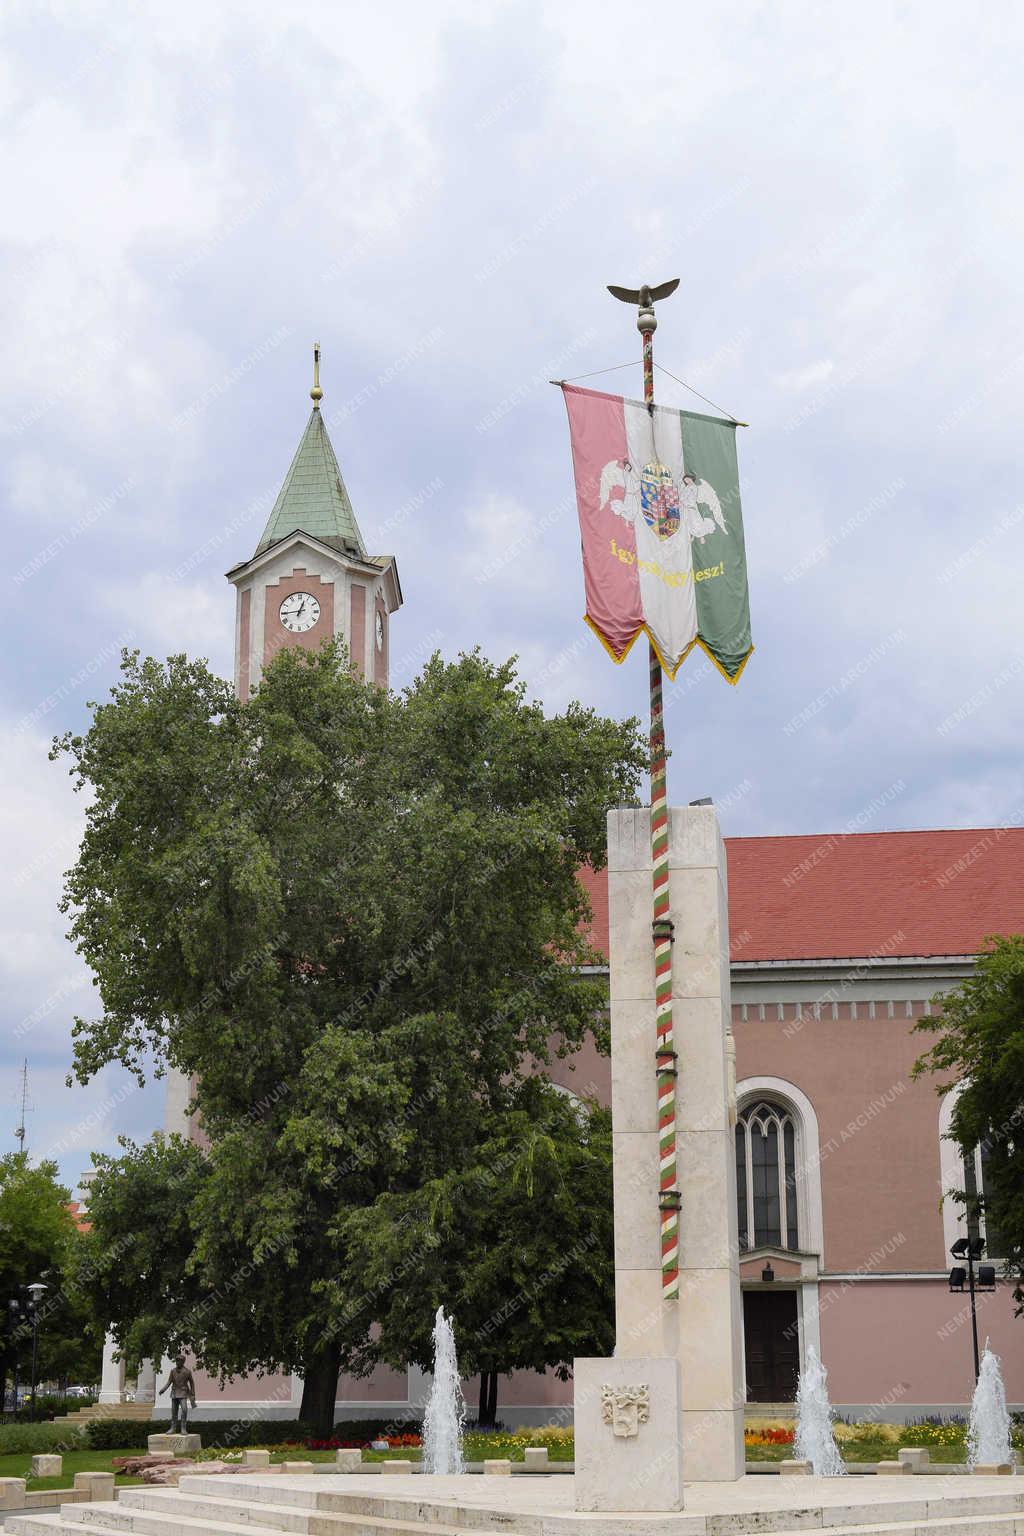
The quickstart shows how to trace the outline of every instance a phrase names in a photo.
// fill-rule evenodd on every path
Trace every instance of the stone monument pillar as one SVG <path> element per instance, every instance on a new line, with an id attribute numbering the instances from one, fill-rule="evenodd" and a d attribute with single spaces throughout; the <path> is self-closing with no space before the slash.
<path id="1" fill-rule="evenodd" d="M 655 995 L 651 917 L 650 811 L 628 808 L 608 813 L 608 840 L 616 1293 L 615 1362 L 577 1361 L 577 1482 L 581 1471 L 580 1436 L 589 1441 L 603 1426 L 586 1404 L 603 1391 L 614 1416 L 618 1397 L 648 1386 L 647 1418 L 620 1441 L 634 1461 L 670 1458 L 664 1419 L 675 1379 L 665 1362 L 672 1361 L 678 1376 L 679 1403 L 675 1425 L 687 1482 L 733 1480 L 744 1473 L 742 1347 L 730 1058 L 730 974 L 725 851 L 713 806 L 670 810 L 670 894 L 674 939 L 674 1025 L 679 1073 L 676 1092 L 678 1185 L 681 1193 L 679 1299 L 665 1302 L 661 1293 L 658 1192 L 659 1160 L 655 1071 Z M 681 1508 L 679 1503 L 589 1503 L 585 1482 L 576 1495 L 581 1508 Z M 604 1429 L 600 1463 L 623 1455 L 610 1429 Z M 599 1380 L 602 1366 L 615 1365 L 616 1382 Z"/>
<path id="2" fill-rule="evenodd" d="M 150 1404 L 155 1403 L 156 1385 L 156 1375 L 155 1362 L 149 1358 L 141 1360 L 138 1371 L 136 1386 L 136 1402 Z"/>
<path id="3" fill-rule="evenodd" d="M 125 1358 L 115 1359 L 117 1345 L 112 1333 L 108 1332 L 105 1338 L 102 1357 L 99 1403 L 106 1405 L 122 1404 L 125 1399 Z"/>

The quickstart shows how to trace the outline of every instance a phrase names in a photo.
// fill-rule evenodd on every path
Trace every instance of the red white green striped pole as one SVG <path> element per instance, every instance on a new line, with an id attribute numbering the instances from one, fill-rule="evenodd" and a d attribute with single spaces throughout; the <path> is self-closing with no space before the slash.
<path id="1" fill-rule="evenodd" d="M 651 831 L 656 1027 L 655 1059 L 659 1148 L 659 1204 L 662 1293 L 666 1301 L 679 1299 L 679 1231 L 681 1196 L 677 1186 L 676 1138 L 676 1053 L 674 1047 L 672 995 L 672 924 L 670 916 L 667 762 L 663 713 L 663 677 L 661 663 L 653 643 L 649 643 L 651 787 Z M 644 400 L 652 414 L 654 405 L 653 336 L 657 323 L 648 292 L 641 290 L 638 322 L 643 348 Z"/>

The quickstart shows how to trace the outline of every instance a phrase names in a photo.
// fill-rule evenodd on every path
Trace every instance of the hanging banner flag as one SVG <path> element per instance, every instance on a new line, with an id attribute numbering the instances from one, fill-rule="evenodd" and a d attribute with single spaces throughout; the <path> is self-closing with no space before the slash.
<path id="1" fill-rule="evenodd" d="M 569 418 L 585 577 L 586 619 L 615 661 L 622 662 L 640 632 L 646 632 L 670 678 L 695 645 L 700 645 L 730 683 L 736 683 L 752 650 L 746 565 L 735 439 L 735 424 L 723 419 L 636 402 L 595 391 L 562 385 Z"/>

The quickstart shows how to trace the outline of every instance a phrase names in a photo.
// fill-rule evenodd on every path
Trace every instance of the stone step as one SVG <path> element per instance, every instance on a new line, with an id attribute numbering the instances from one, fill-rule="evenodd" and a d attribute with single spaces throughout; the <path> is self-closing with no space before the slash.
<path id="1" fill-rule="evenodd" d="M 66 1536 L 71 1528 L 63 1524 L 59 1509 L 33 1514 L 7 1514 L 3 1528 L 5 1535 L 16 1536 Z"/>
<path id="2" fill-rule="evenodd" d="M 902 1520 L 825 1527 L 830 1536 L 972 1536 L 1024 1536 L 1024 1513 L 1009 1512 L 979 1516 L 952 1515 L 930 1518 L 915 1515 Z M 771 1532 L 773 1536 L 808 1536 L 805 1528 Z"/>
<path id="3" fill-rule="evenodd" d="M 674 1527 L 695 1536 L 752 1536 L 769 1531 L 791 1536 L 798 1531 L 827 1529 L 829 1536 L 867 1536 L 872 1527 L 894 1528 L 904 1536 L 920 1530 L 923 1536 L 943 1536 L 961 1526 L 966 1532 L 974 1521 L 981 1536 L 1024 1536 L 1024 1490 L 977 1491 L 961 1497 L 945 1495 L 931 1478 L 926 1491 L 913 1498 L 894 1489 L 891 1497 L 859 1500 L 853 1487 L 847 1504 L 803 1507 L 800 1488 L 793 1488 L 794 1505 L 788 1510 L 775 1507 L 731 1510 L 728 1514 L 701 1514 L 691 1506 L 671 1519 Z M 507 1532 L 513 1519 L 516 1536 L 544 1536 L 574 1523 L 568 1508 L 548 1511 L 516 1508 L 496 1499 L 495 1507 L 459 1506 L 450 1496 L 420 1494 L 419 1480 L 406 1484 L 409 1492 L 380 1494 L 373 1488 L 346 1489 L 347 1478 L 284 1480 L 254 1476 L 218 1479 L 188 1474 L 178 1485 L 183 1493 L 277 1505 L 345 1517 L 347 1523 L 363 1520 L 371 1528 L 404 1530 L 407 1526 L 458 1532 Z M 991 1524 L 1007 1518 L 1014 1522 L 1003 1534 Z"/>
<path id="4" fill-rule="evenodd" d="M 100 1502 L 70 1507 L 63 1512 L 64 1527 L 75 1536 L 84 1536 L 85 1532 L 129 1532 L 144 1536 L 212 1536 L 254 1536 L 258 1533 L 271 1533 L 283 1529 L 268 1522 L 246 1520 L 233 1511 L 229 1518 L 217 1520 L 195 1513 L 169 1489 L 165 1505 L 159 1509 L 134 1507 L 122 1501 Z"/>
<path id="5" fill-rule="evenodd" d="M 195 1518 L 218 1520 L 227 1523 L 243 1523 L 269 1526 L 276 1531 L 308 1533 L 310 1521 L 318 1516 L 316 1510 L 295 1505 L 247 1502 L 234 1498 L 184 1492 L 178 1488 L 173 1493 L 174 1508 Z M 119 1505 L 123 1508 L 160 1512 L 169 1508 L 168 1490 L 150 1487 L 126 1487 L 120 1491 Z"/>
<path id="6" fill-rule="evenodd" d="M 214 1477 L 188 1473 L 179 1480 L 178 1489 L 184 1493 L 293 1506 L 323 1514 L 351 1517 L 372 1517 L 368 1525 L 385 1530 L 388 1524 L 457 1532 L 508 1531 L 512 1517 L 508 1509 L 458 1505 L 451 1499 L 419 1493 L 419 1478 L 400 1479 L 410 1491 L 406 1497 L 393 1496 L 366 1489 L 342 1491 L 349 1476 L 305 1478 L 300 1485 L 293 1479 L 262 1478 L 258 1476 Z M 515 1536 L 544 1536 L 545 1527 L 551 1527 L 551 1516 L 517 1508 L 514 1512 Z M 696 1517 L 686 1523 L 695 1536 L 703 1532 L 703 1519 Z"/>
<path id="7" fill-rule="evenodd" d="M 35 1514 L 8 1514 L 6 1530 L 12 1536 L 105 1536 L 117 1531 L 143 1536 L 260 1536 L 280 1532 L 314 1536 L 468 1536 L 483 1529 L 551 1536 L 587 1529 L 609 1531 L 632 1524 L 628 1518 L 575 1516 L 569 1510 L 521 1511 L 509 1505 L 487 1509 L 455 1506 L 450 1499 L 376 1497 L 373 1493 L 343 1494 L 281 1480 L 230 1476 L 187 1479 L 203 1489 L 122 1488 L 117 1502 L 74 1505 Z M 753 1506 L 720 1514 L 692 1512 L 666 1517 L 675 1530 L 683 1526 L 695 1536 L 746 1536 L 770 1532 L 772 1536 L 806 1536 L 813 1530 L 832 1536 L 1024 1536 L 1024 1493 L 1001 1492 L 944 1497 L 930 1490 L 926 1497 L 761 1509 Z"/>
<path id="8" fill-rule="evenodd" d="M 464 1527 L 448 1526 L 415 1518 L 420 1506 L 413 1500 L 403 1511 L 404 1519 L 392 1519 L 379 1514 L 375 1500 L 371 1511 L 351 1513 L 328 1512 L 316 1507 L 302 1507 L 294 1504 L 244 1503 L 236 1498 L 217 1498 L 211 1494 L 198 1495 L 178 1492 L 175 1508 L 195 1519 L 207 1519 L 228 1524 L 247 1518 L 260 1524 L 248 1527 L 253 1530 L 265 1526 L 279 1532 L 298 1532 L 305 1536 L 410 1536 L 463 1536 Z M 154 1508 L 161 1495 L 159 1490 L 126 1487 L 121 1493 L 119 1505 L 142 1509 Z"/>

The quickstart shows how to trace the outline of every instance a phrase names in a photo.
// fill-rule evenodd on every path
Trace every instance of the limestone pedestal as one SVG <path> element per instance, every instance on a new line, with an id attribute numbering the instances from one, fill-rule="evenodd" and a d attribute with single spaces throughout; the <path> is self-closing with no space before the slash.
<path id="1" fill-rule="evenodd" d="M 176 1457 L 185 1456 L 201 1449 L 201 1436 L 197 1433 L 176 1434 L 167 1432 L 148 1435 L 148 1450 L 151 1455 L 167 1454 Z"/>
<path id="2" fill-rule="evenodd" d="M 575 1506 L 578 1511 L 671 1512 L 683 1509 L 683 1453 L 680 1412 L 679 1367 L 676 1357 L 658 1358 L 578 1359 L 574 1361 Z"/>
<path id="3" fill-rule="evenodd" d="M 670 914 L 673 923 L 674 1029 L 678 1070 L 676 1106 L 678 1184 L 680 1191 L 680 1295 L 676 1303 L 662 1300 L 658 1197 L 659 1160 L 655 1068 L 655 1010 L 649 809 L 621 809 L 608 813 L 608 840 L 616 1300 L 616 1361 L 633 1360 L 637 1367 L 671 1356 L 679 1363 L 681 1399 L 680 1425 L 687 1482 L 730 1481 L 744 1474 L 742 1332 L 736 1217 L 733 1087 L 730 1070 L 731 1016 L 726 864 L 725 849 L 713 806 L 673 808 L 669 812 Z"/>
<path id="4" fill-rule="evenodd" d="M 41 1453 L 31 1456 L 30 1465 L 30 1477 L 37 1478 L 58 1476 L 62 1475 L 62 1454 Z"/>

